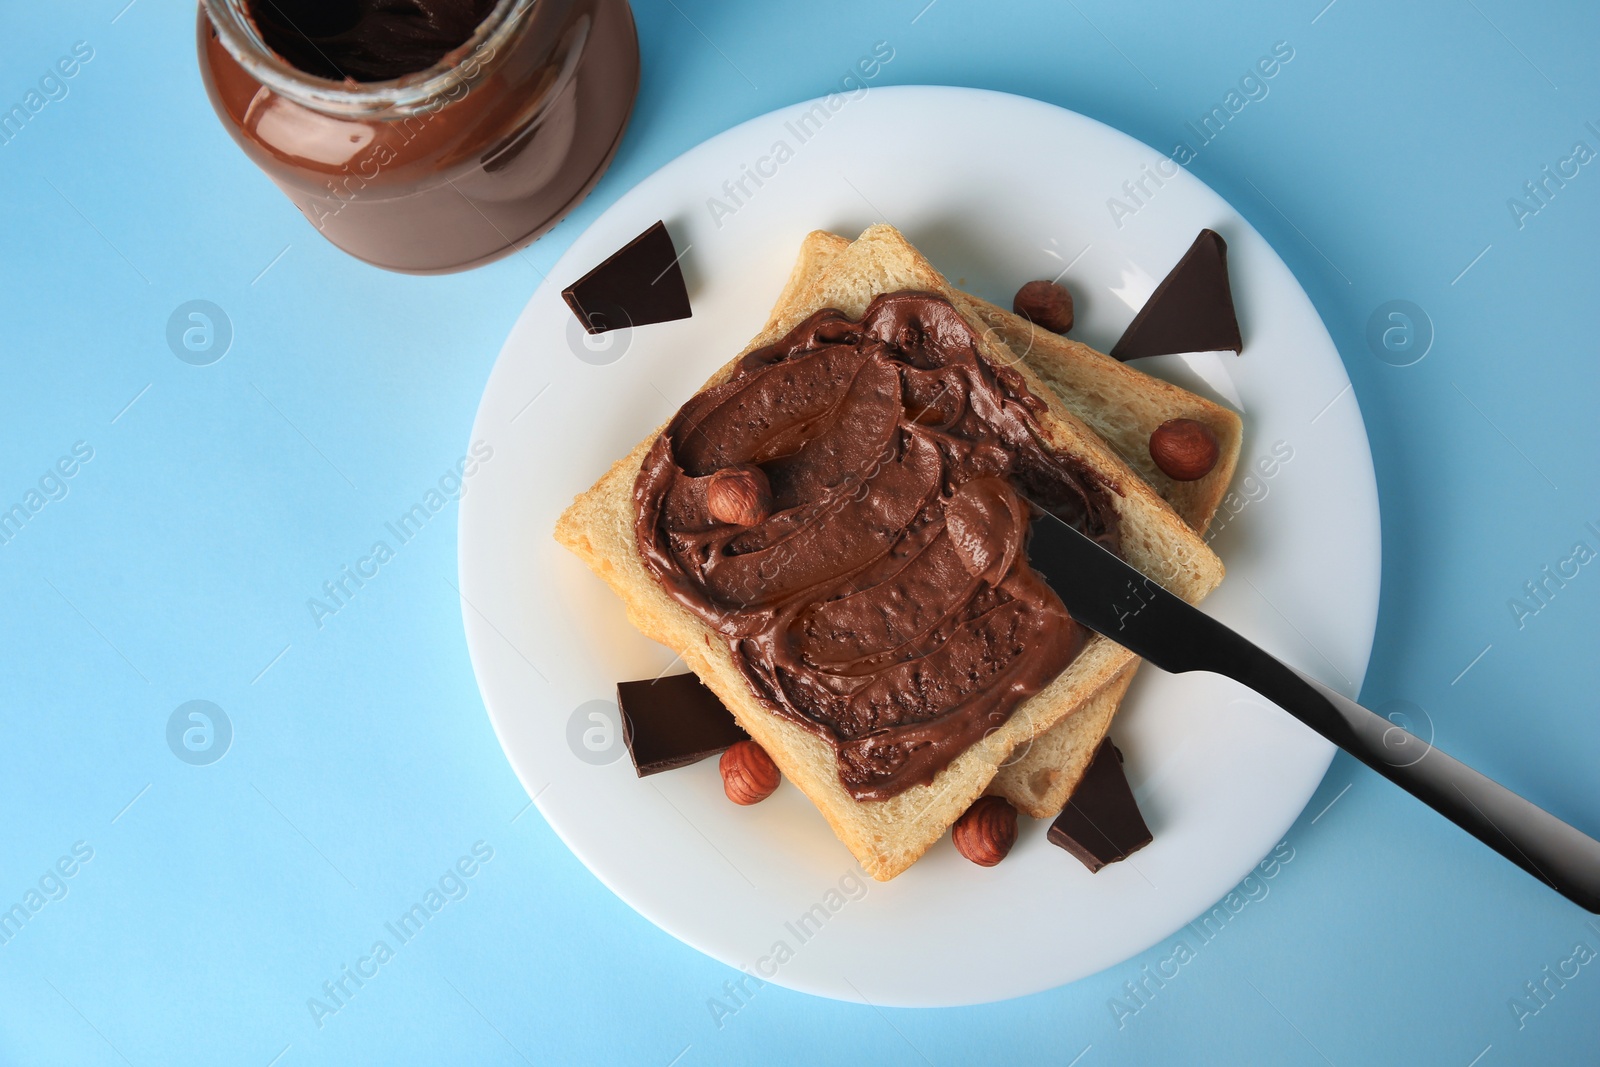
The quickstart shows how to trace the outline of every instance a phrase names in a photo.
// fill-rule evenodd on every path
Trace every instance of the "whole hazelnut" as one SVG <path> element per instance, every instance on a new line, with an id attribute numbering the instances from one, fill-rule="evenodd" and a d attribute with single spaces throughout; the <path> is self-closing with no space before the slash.
<path id="1" fill-rule="evenodd" d="M 1063 335 L 1070 330 L 1074 322 L 1073 300 L 1071 294 L 1064 286 L 1052 281 L 1036 280 L 1027 283 L 1018 290 L 1013 301 L 1013 311 L 1043 328 Z"/>
<path id="2" fill-rule="evenodd" d="M 753 740 L 744 740 L 736 743 L 724 752 L 719 763 L 726 796 L 736 804 L 751 805 L 764 800 L 776 790 L 781 780 L 781 774 L 774 762 L 761 746 Z"/>
<path id="3" fill-rule="evenodd" d="M 706 503 L 709 514 L 717 522 L 739 526 L 753 526 L 765 520 L 771 512 L 772 496 L 769 481 L 760 466 L 742 464 L 721 469 L 711 475 L 706 487 Z"/>
<path id="4" fill-rule="evenodd" d="M 1016 842 L 1018 831 L 1017 811 L 1005 798 L 997 796 L 985 796 L 979 798 L 956 822 L 952 829 L 952 839 L 957 850 L 963 857 L 980 866 L 993 867 L 1005 858 Z"/>
<path id="5" fill-rule="evenodd" d="M 1149 449 L 1152 460 L 1167 475 L 1177 481 L 1193 481 L 1202 478 L 1211 472 L 1218 461 L 1220 450 L 1216 436 L 1208 426 L 1196 420 L 1180 418 L 1163 422 L 1151 435 Z"/>

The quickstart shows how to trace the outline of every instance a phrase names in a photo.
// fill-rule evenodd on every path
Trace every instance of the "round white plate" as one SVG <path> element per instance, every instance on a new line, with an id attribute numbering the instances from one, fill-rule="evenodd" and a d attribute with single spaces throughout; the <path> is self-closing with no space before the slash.
<path id="1" fill-rule="evenodd" d="M 1106 350 L 1203 226 L 1224 234 L 1246 351 L 1144 360 L 1139 366 L 1238 407 L 1246 424 L 1245 457 L 1212 543 L 1230 572 L 1205 609 L 1305 671 L 1353 696 L 1365 671 L 1379 602 L 1380 544 L 1375 484 L 1365 431 L 1338 354 L 1309 300 L 1270 246 L 1223 199 L 1145 145 L 1083 116 L 1029 99 L 969 89 L 904 86 L 794 106 L 742 124 L 690 150 L 627 193 L 576 240 L 529 302 L 490 375 L 472 435 L 494 451 L 470 479 L 460 513 L 460 576 L 466 634 L 482 694 L 502 746 L 530 796 L 573 852 L 615 893 L 662 929 L 725 963 L 795 990 L 881 1005 L 961 1005 L 1029 994 L 1097 972 L 1158 942 L 1210 907 L 1272 850 L 1310 797 L 1333 755 L 1330 745 L 1254 695 L 1215 676 L 1141 671 L 1113 731 L 1155 842 L 1129 859 L 1092 875 L 1027 820 L 1012 856 L 992 870 L 966 863 L 945 839 L 892 883 L 872 883 L 792 784 L 752 809 L 725 800 L 715 760 L 639 780 L 617 730 L 613 683 L 684 668 L 628 624 L 621 602 L 551 535 L 561 509 L 670 414 L 761 328 L 806 232 L 821 227 L 850 237 L 880 219 L 893 223 L 958 286 L 1006 305 L 1022 281 L 1061 276 L 1077 298 L 1077 337 Z M 658 219 L 667 221 L 688 278 L 694 317 L 585 339 L 558 292 Z M 1115 219 L 1107 201 L 1143 178 L 1142 205 Z M 949 131 L 980 129 L 988 136 L 951 152 Z"/>

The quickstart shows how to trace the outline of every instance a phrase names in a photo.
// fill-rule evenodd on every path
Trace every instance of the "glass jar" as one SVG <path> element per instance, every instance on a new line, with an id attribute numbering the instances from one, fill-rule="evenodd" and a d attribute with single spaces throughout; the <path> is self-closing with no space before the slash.
<path id="1" fill-rule="evenodd" d="M 465 269 L 506 255 L 542 235 L 589 192 L 611 160 L 627 123 L 638 87 L 640 53 L 628 0 L 500 0 L 469 39 L 427 69 L 388 81 L 337 81 L 300 71 L 271 50 L 248 14 L 249 0 L 203 0 L 197 26 L 201 73 L 213 106 L 234 139 L 329 241 L 358 258 L 384 268 L 412 273 L 440 273 Z"/>

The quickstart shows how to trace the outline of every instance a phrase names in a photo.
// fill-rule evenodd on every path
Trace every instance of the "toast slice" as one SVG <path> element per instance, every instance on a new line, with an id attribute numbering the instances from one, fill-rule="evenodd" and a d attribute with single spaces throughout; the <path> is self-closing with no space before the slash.
<path id="1" fill-rule="evenodd" d="M 968 296 L 984 324 L 1038 375 L 1079 419 L 1092 429 L 1156 490 L 1196 532 L 1204 535 L 1231 482 L 1242 447 L 1242 423 L 1233 411 L 1163 380 L 1147 375 L 1082 343 L 1039 328 L 1027 320 L 979 298 Z M 1137 660 L 1060 723 L 1012 752 L 986 791 L 1006 798 L 1020 811 L 1037 818 L 1051 818 L 1062 809 L 1088 767 L 1137 670 Z M 1191 418 L 1211 427 L 1220 445 L 1218 464 L 1204 479 L 1177 482 L 1156 467 L 1147 450 L 1150 436 L 1161 423 L 1174 418 Z M 781 309 L 808 298 L 807 291 L 850 240 L 821 230 L 807 235 L 767 328 L 772 330 Z"/>
<path id="2" fill-rule="evenodd" d="M 624 600 L 630 620 L 646 635 L 671 647 L 725 703 L 742 727 L 768 751 L 783 773 L 816 805 L 839 838 L 875 879 L 888 880 L 912 865 L 983 792 L 1012 751 L 1050 729 L 1133 663 L 1132 653 L 1097 635 L 1090 636 L 1078 656 L 1044 689 L 1017 707 L 1005 724 L 965 750 L 926 785 L 914 786 L 886 800 L 862 802 L 851 797 L 840 781 L 834 750 L 826 742 L 759 703 L 732 659 L 726 641 L 668 595 L 646 571 L 634 537 L 634 484 L 645 456 L 663 430 L 658 427 L 568 508 L 557 524 L 555 538 L 582 558 Z M 1193 529 L 1061 401 L 1060 397 L 982 321 L 978 306 L 956 290 L 891 226 L 871 227 L 776 308 L 767 326 L 744 352 L 776 342 L 816 310 L 830 307 L 858 319 L 875 296 L 905 290 L 926 291 L 950 301 L 979 338 L 979 357 L 999 366 L 1011 366 L 1046 408 L 1037 421 L 1047 447 L 1082 464 L 1108 487 L 1119 521 L 1124 557 L 1134 566 L 1190 602 L 1196 602 L 1220 582 L 1224 567 Z M 706 388 L 724 381 L 735 372 L 741 353 L 713 375 Z"/>

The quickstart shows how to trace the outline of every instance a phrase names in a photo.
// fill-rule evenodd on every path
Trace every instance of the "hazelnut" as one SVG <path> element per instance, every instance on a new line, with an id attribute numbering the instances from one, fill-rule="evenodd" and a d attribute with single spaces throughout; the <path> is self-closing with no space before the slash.
<path id="1" fill-rule="evenodd" d="M 1193 481 L 1202 478 L 1211 472 L 1218 461 L 1220 449 L 1216 436 L 1203 422 L 1179 417 L 1162 423 L 1150 436 L 1149 451 L 1152 459 L 1160 470 L 1176 481 Z"/>
<path id="2" fill-rule="evenodd" d="M 973 863 L 987 867 L 995 866 L 1005 858 L 1016 842 L 1018 830 L 1017 812 L 1010 802 L 1000 796 L 985 796 L 979 798 L 955 823 L 952 830 L 952 838 L 958 852 Z"/>
<path id="3" fill-rule="evenodd" d="M 772 496 L 769 481 L 759 466 L 742 464 L 721 469 L 710 476 L 706 488 L 706 504 L 711 517 L 718 522 L 738 526 L 753 526 L 765 520 L 771 512 Z"/>
<path id="4" fill-rule="evenodd" d="M 756 741 L 744 740 L 736 743 L 724 752 L 719 763 L 727 797 L 736 804 L 751 805 L 764 800 L 776 790 L 781 780 L 780 771 L 765 750 Z"/>
<path id="5" fill-rule="evenodd" d="M 1052 281 L 1036 280 L 1027 283 L 1018 290 L 1013 300 L 1013 309 L 1016 314 L 1026 318 L 1043 328 L 1063 335 L 1070 330 L 1074 322 L 1073 300 L 1071 294 L 1064 286 Z"/>

